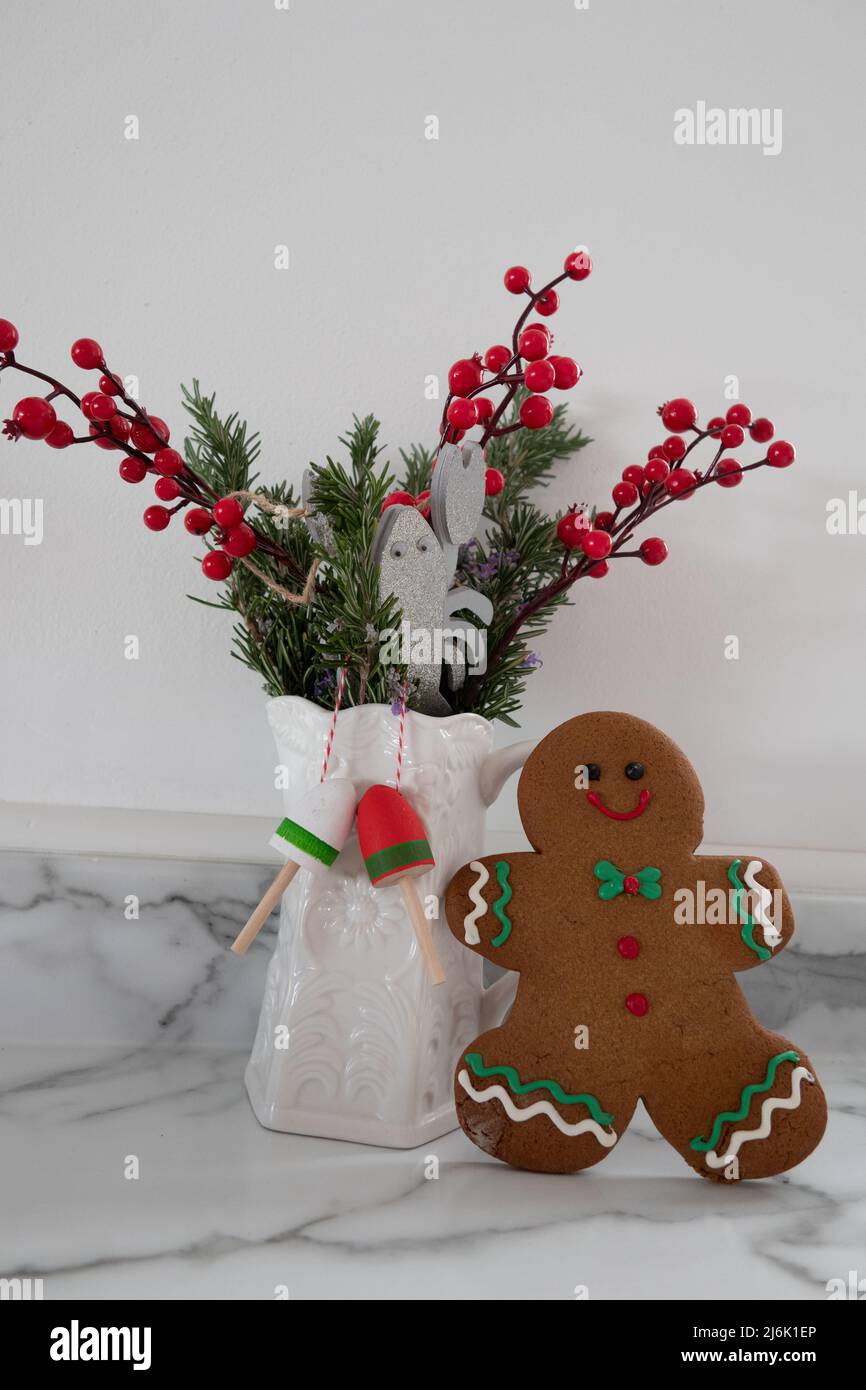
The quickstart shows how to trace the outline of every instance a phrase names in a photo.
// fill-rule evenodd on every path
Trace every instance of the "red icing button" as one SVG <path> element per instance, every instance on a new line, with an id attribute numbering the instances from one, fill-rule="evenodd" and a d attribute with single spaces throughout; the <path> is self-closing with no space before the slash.
<path id="1" fill-rule="evenodd" d="M 634 895 L 639 891 L 640 885 L 638 878 L 633 875 L 627 875 L 623 881 L 623 888 L 626 893 Z"/>
<path id="2" fill-rule="evenodd" d="M 640 953 L 640 944 L 636 937 L 630 936 L 623 936 L 617 942 L 617 948 L 621 956 L 625 959 L 635 959 Z"/>
<path id="3" fill-rule="evenodd" d="M 647 999 L 643 994 L 637 993 L 633 993 L 627 996 L 625 1003 L 628 1010 L 636 1017 L 642 1017 L 648 1012 L 649 1006 Z"/>

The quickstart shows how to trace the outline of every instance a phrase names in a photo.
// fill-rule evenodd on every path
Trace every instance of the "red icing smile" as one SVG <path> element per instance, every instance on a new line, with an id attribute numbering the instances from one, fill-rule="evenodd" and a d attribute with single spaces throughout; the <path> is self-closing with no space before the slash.
<path id="1" fill-rule="evenodd" d="M 590 803 L 597 808 L 607 817 L 620 821 L 632 820 L 640 816 L 646 808 L 650 800 L 650 793 L 646 790 L 642 790 L 639 795 L 638 804 L 631 810 L 627 812 L 620 812 L 606 806 L 598 794 L 591 791 L 587 793 L 587 798 Z"/>

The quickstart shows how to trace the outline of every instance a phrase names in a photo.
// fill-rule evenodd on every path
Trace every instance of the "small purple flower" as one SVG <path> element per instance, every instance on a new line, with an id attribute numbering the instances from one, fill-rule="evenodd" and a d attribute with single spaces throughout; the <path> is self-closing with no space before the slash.
<path id="1" fill-rule="evenodd" d="M 542 668 L 543 662 L 536 652 L 527 652 L 525 655 L 521 664 L 521 669 L 525 669 L 529 670 Z"/>
<path id="2" fill-rule="evenodd" d="M 326 671 L 318 678 L 314 684 L 313 690 L 315 697 L 321 697 L 327 694 L 329 690 L 335 686 L 335 674 L 330 671 Z"/>

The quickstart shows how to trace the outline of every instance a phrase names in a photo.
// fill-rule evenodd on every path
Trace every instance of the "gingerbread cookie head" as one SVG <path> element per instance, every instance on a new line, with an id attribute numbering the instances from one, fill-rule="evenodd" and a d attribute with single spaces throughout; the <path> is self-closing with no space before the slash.
<path id="1" fill-rule="evenodd" d="M 601 860 L 654 863 L 661 843 L 691 854 L 702 839 L 704 799 L 695 771 L 678 747 L 654 726 L 633 716 L 614 712 L 593 712 L 568 720 L 541 741 L 526 763 L 519 782 L 518 801 L 522 825 L 533 847 L 544 854 L 565 855 L 576 852 Z"/>

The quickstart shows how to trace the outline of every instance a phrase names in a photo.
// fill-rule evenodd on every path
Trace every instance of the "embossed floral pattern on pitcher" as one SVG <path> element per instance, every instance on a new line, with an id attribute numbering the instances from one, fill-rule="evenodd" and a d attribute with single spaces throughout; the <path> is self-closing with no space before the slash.
<path id="1" fill-rule="evenodd" d="M 484 991 L 479 958 L 461 949 L 438 916 L 430 926 L 446 973 L 445 985 L 430 985 L 397 885 L 372 888 L 353 833 L 333 868 L 319 874 L 301 870 L 283 899 L 277 947 L 269 966 L 256 1038 L 246 1073 L 247 1090 L 260 1123 L 274 1129 L 398 1147 L 418 1145 L 454 1127 L 452 1065 L 462 1046 L 483 1028 L 494 1026 L 514 995 L 513 976 Z M 525 744 L 492 755 L 492 725 L 471 713 L 440 719 L 409 712 L 401 787 L 425 823 L 436 861 L 435 870 L 416 881 L 421 900 L 435 908 L 454 870 L 483 849 L 485 808 L 530 750 Z M 366 705 L 340 711 L 328 775 L 351 777 L 360 796 L 373 783 L 394 780 L 399 723 L 388 706 Z M 324 742 L 330 720 L 328 712 L 295 696 L 270 700 L 268 712 L 281 764 L 287 768 L 286 807 L 319 780 Z"/>

